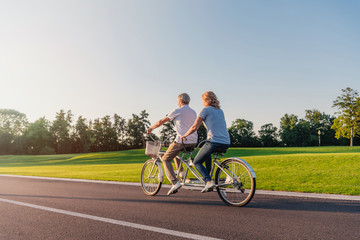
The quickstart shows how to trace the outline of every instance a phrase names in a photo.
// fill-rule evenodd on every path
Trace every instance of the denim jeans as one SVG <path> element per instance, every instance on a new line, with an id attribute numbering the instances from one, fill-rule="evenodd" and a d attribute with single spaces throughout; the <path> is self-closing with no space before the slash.
<path id="1" fill-rule="evenodd" d="M 225 144 L 218 143 L 212 142 L 207 141 L 202 147 L 199 151 L 195 158 L 193 162 L 195 166 L 198 171 L 203 177 L 205 182 L 212 180 L 209 174 L 211 170 L 212 164 L 211 154 L 214 152 L 221 151 L 226 151 L 229 147 L 229 145 Z M 203 165 L 204 161 L 206 165 L 206 169 Z"/>

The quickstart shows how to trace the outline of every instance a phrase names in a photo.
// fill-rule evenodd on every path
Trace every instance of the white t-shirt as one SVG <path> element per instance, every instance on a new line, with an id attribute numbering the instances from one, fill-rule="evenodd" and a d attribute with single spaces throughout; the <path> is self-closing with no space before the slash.
<path id="1" fill-rule="evenodd" d="M 194 123 L 196 119 L 197 115 L 196 112 L 187 105 L 184 105 L 180 108 L 174 109 L 173 111 L 169 113 L 167 117 L 174 122 L 175 128 L 177 134 L 175 140 L 176 142 L 181 143 L 180 137 L 184 135 L 190 128 Z M 186 144 L 196 144 L 198 136 L 197 132 L 195 132 L 188 136 L 184 142 Z"/>

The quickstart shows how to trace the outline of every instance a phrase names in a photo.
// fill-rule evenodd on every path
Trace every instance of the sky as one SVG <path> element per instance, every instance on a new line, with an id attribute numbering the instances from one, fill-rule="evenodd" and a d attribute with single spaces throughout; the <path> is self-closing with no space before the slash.
<path id="1" fill-rule="evenodd" d="M 235 119 L 243 119 L 253 122 L 256 132 L 264 124 L 272 123 L 279 128 L 280 119 L 286 114 L 294 114 L 303 119 L 306 109 L 315 109 L 332 115 L 337 111 L 331 106 L 343 88 L 350 87 L 360 92 L 360 1 L 306 0 L 302 1 L 264 0 L 215 1 L 211 0 L 57 0 L 50 1 L 44 0 L 10 1 L 0 0 L 0 108 L 14 109 L 25 114 L 31 123 L 43 116 L 52 121 L 59 109 L 71 110 L 75 121 L 79 115 L 91 120 L 115 113 L 126 119 L 145 110 L 149 113 L 149 119 L 152 124 L 177 107 L 177 96 L 185 91 L 191 98 L 190 106 L 199 113 L 203 107 L 200 95 L 209 89 L 218 95 L 229 128 Z"/>

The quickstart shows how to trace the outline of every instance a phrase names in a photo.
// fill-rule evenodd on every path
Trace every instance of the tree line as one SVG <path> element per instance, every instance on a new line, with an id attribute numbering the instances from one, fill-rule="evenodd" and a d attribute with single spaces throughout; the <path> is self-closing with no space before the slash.
<path id="1" fill-rule="evenodd" d="M 140 114 L 132 114 L 132 118 L 127 120 L 116 114 L 93 120 L 88 120 L 81 116 L 74 122 L 71 110 L 67 111 L 61 110 L 56 114 L 55 120 L 51 122 L 43 117 L 32 123 L 28 122 L 25 114 L 19 112 L 11 109 L 0 109 L 0 154 L 52 154 L 79 153 L 109 151 L 115 151 L 134 148 L 142 148 L 144 140 L 143 136 L 147 128 L 151 124 L 148 120 L 148 114 L 145 110 L 140 112 Z"/>
<path id="2" fill-rule="evenodd" d="M 137 114 L 132 114 L 132 118 L 126 119 L 116 114 L 93 120 L 88 120 L 81 116 L 74 121 L 72 112 L 61 110 L 56 113 L 55 120 L 51 122 L 43 117 L 29 124 L 26 115 L 15 110 L 9 109 L 0 109 L 0 154 L 56 154 L 96 152 L 124 150 L 143 147 L 146 140 L 146 130 L 150 125 L 148 118 L 149 114 L 144 110 Z M 280 120 L 280 128 L 275 127 L 272 123 L 264 124 L 256 135 L 253 122 L 243 119 L 236 119 L 228 129 L 233 147 L 261 147 L 296 146 L 345 145 L 360 144 L 360 100 L 358 92 L 350 88 L 342 89 L 342 93 L 333 103 L 333 107 L 338 110 L 334 116 L 315 110 L 305 110 L 304 119 L 292 114 L 285 114 Z M 171 121 L 162 126 L 159 138 L 163 139 L 174 134 L 174 127 Z M 202 124 L 198 131 L 200 141 L 206 138 L 206 129 Z"/>

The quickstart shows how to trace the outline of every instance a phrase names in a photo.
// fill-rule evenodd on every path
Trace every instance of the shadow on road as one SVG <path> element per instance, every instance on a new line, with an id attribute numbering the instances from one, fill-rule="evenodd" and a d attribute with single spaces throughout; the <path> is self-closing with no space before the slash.
<path id="1" fill-rule="evenodd" d="M 304 211 L 327 212 L 352 213 L 360 213 L 360 201 L 336 200 L 320 199 L 306 198 L 270 196 L 260 195 L 255 195 L 255 196 L 251 203 L 246 207 L 264 209 L 283 210 Z"/>
<path id="2" fill-rule="evenodd" d="M 142 199 L 126 198 L 120 199 L 122 198 L 89 198 L 75 197 L 55 196 L 33 195 L 28 195 L 6 194 L 0 194 L 0 197 L 7 197 L 30 198 L 37 198 L 39 199 L 43 198 L 48 199 L 56 199 L 75 200 L 98 201 L 122 202 L 137 203 L 171 204 L 192 205 L 202 205 L 202 206 L 206 205 L 211 206 L 211 205 L 216 206 L 227 206 L 220 200 L 214 201 L 207 199 L 205 200 L 197 198 L 190 198 L 186 196 L 177 197 L 177 198 L 162 195 L 152 196 L 146 196 Z"/>

